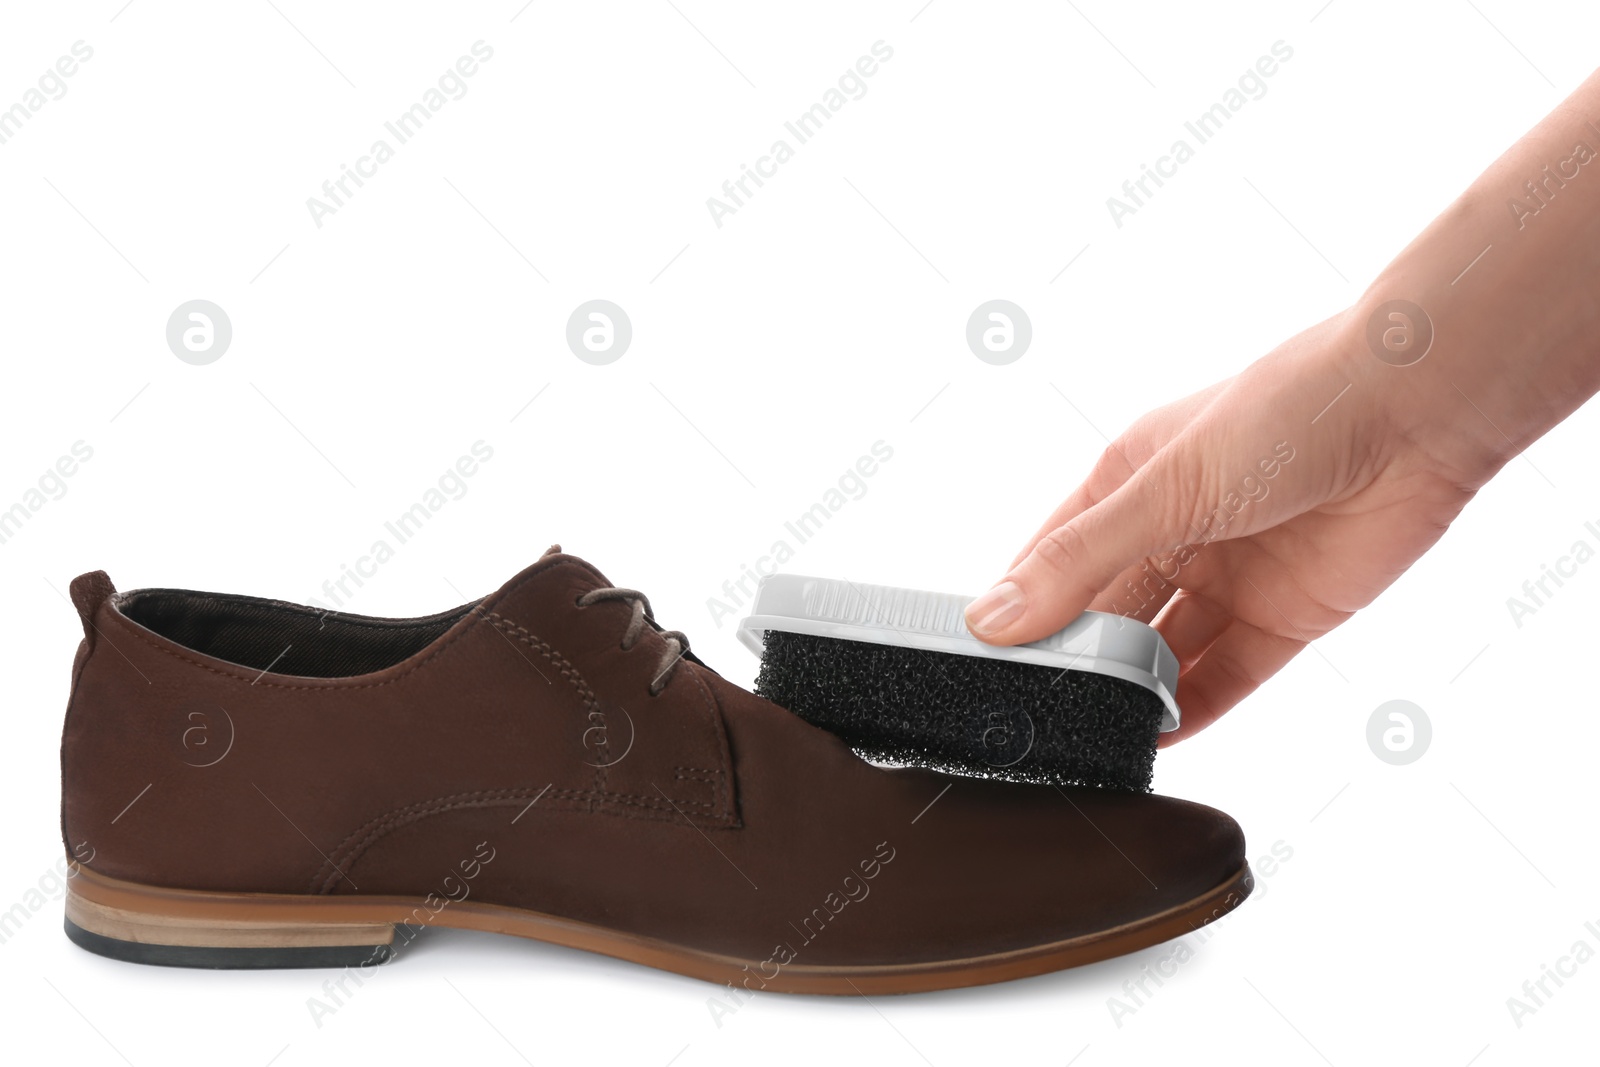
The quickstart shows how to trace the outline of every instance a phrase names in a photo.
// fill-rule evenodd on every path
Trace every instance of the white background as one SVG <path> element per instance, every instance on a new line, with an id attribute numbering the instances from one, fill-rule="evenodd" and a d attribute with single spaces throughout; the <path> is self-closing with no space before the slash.
<path id="1" fill-rule="evenodd" d="M 362 614 L 424 614 L 491 591 L 556 540 L 649 596 L 715 668 L 748 685 L 756 663 L 706 605 L 879 439 L 894 455 L 787 569 L 971 593 L 987 586 L 1113 435 L 1143 411 L 1224 376 L 1356 298 L 1378 267 L 1591 71 L 1600 10 L 1551 0 L 1011 4 L 639 2 L 341 5 L 100 0 L 86 5 L 6 5 L 0 30 L 0 106 L 10 106 L 79 39 L 94 56 L 0 151 L 4 387 L 0 507 L 11 506 L 79 439 L 94 455 L 0 552 L 6 684 L 0 909 L 22 902 L 59 857 L 57 747 L 78 620 L 61 595 L 76 573 L 105 567 L 122 589 L 162 584 L 308 600 L 479 439 L 494 457 L 347 605 Z M 441 933 L 316 1026 L 306 1008 L 324 974 L 142 970 L 73 949 L 52 900 L 0 947 L 6 1048 L 83 1063 L 542 1062 L 1195 1062 L 1496 1064 L 1591 1059 L 1600 961 L 1586 965 L 1518 1028 L 1505 1002 L 1600 922 L 1594 835 L 1593 614 L 1600 564 L 1581 571 L 1519 629 L 1505 602 L 1600 519 L 1592 475 L 1598 414 L 1585 409 L 1511 464 L 1400 584 L 1205 733 L 1160 756 L 1156 790 L 1217 805 L 1242 822 L 1255 859 L 1281 841 L 1293 854 L 1137 1011 L 1115 1018 L 1108 1000 L 1174 946 L 1003 987 L 873 1001 L 763 996 L 716 1025 L 705 984 L 579 953 L 489 936 Z M 481 38 L 495 53 L 454 99 L 319 230 L 305 203 Z M 1294 56 L 1147 206 L 1117 229 L 1104 204 L 1281 39 Z M 881 39 L 894 58 L 721 229 L 704 204 Z M 982 364 L 964 344 L 967 315 L 990 298 L 1014 300 L 1032 316 L 1033 347 L 1009 367 Z M 195 297 L 219 303 L 233 321 L 233 346 L 211 366 L 182 364 L 164 343 L 168 314 Z M 565 348 L 566 317 L 592 297 L 626 308 L 635 340 L 616 364 L 591 367 Z M 1380 763 L 1364 737 L 1374 707 L 1403 697 L 1427 710 L 1435 738 L 1412 766 Z"/>

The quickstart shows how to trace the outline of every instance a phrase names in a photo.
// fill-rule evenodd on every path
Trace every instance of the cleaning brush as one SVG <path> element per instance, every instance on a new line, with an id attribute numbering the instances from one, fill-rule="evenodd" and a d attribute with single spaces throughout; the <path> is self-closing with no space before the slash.
<path id="1" fill-rule="evenodd" d="M 762 658 L 755 692 L 838 736 L 868 760 L 1018 781 L 1083 785 L 1142 792 L 1150 790 L 1159 733 L 1178 728 L 1177 661 L 1159 633 L 1145 624 L 1113 614 L 1086 612 L 1053 636 L 1025 645 L 1005 647 L 983 644 L 969 633 L 962 614 L 971 597 L 787 574 L 764 577 L 737 636 Z"/>

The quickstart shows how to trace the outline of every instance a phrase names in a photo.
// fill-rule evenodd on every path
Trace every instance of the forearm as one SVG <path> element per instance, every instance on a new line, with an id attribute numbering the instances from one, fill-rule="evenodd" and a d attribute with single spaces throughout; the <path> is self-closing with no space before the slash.
<path id="1" fill-rule="evenodd" d="M 1478 485 L 1600 389 L 1600 75 L 1598 71 L 1532 131 L 1506 152 L 1384 270 L 1347 316 L 1347 367 L 1353 385 L 1372 391 L 1405 434 L 1468 484 Z M 1421 307 L 1434 330 L 1430 349 L 1420 361 L 1405 366 L 1406 320 L 1390 318 L 1388 304 L 1400 299 Z M 1377 317 L 1401 351 L 1374 352 L 1369 324 Z"/>

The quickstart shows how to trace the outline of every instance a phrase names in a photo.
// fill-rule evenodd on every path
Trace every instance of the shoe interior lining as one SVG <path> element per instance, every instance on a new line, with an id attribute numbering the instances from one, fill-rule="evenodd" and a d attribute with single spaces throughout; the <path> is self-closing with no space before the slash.
<path id="1" fill-rule="evenodd" d="M 186 648 L 251 669 L 301 677 L 332 678 L 370 673 L 398 664 L 431 644 L 471 610 L 472 604 L 436 615 L 409 619 L 376 618 L 319 610 L 285 602 L 248 597 L 177 590 L 142 590 L 124 595 L 117 604 L 124 615 L 151 631 Z"/>

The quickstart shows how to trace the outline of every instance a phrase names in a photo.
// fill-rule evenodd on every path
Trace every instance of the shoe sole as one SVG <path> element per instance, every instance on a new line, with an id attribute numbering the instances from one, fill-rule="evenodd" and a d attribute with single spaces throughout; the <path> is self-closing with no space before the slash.
<path id="1" fill-rule="evenodd" d="M 205 892 L 144 886 L 74 866 L 66 902 L 65 933 L 78 946 L 108 958 L 153 965 L 227 969 L 372 967 L 394 958 L 420 927 L 439 926 L 507 934 L 584 950 L 716 983 L 783 992 L 836 995 L 913 993 L 986 984 L 1043 974 L 1116 957 L 1191 933 L 1236 908 L 1253 889 L 1253 876 L 1247 863 L 1221 885 L 1181 905 L 1124 925 L 1069 939 L 996 954 L 909 964 L 842 966 L 745 960 L 517 908 L 467 901 L 446 903 L 434 912 L 418 898 Z"/>

